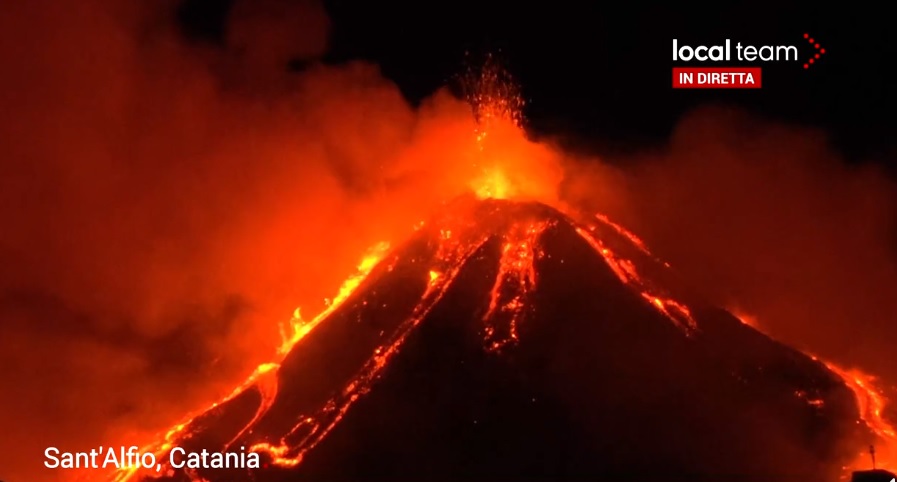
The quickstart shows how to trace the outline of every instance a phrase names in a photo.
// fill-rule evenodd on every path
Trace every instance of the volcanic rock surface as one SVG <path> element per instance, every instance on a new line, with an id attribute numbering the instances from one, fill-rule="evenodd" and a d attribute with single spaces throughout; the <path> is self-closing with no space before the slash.
<path id="1" fill-rule="evenodd" d="M 452 204 L 381 261 L 349 298 L 295 345 L 268 382 L 260 382 L 194 421 L 179 445 L 192 449 L 232 450 L 264 443 L 263 468 L 178 472 L 167 480 L 207 479 L 213 482 L 416 480 L 436 481 L 611 480 L 726 480 L 739 481 L 832 480 L 853 452 L 841 444 L 858 436 L 857 409 L 852 393 L 822 364 L 754 330 L 723 309 L 706 304 L 679 284 L 673 272 L 625 232 L 602 220 L 576 221 L 542 204 L 464 199 Z"/>

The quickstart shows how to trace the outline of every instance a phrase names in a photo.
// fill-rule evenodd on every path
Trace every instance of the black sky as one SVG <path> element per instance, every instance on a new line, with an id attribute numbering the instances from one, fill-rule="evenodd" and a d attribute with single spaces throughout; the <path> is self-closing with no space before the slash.
<path id="1" fill-rule="evenodd" d="M 897 49 L 889 35 L 887 7 L 863 8 L 824 3 L 796 5 L 779 2 L 725 2 L 687 8 L 678 3 L 661 6 L 579 1 L 532 2 L 480 2 L 469 0 L 441 3 L 388 0 L 374 2 L 330 0 L 325 3 L 333 24 L 330 51 L 325 61 L 338 62 L 350 59 L 369 59 L 379 64 L 385 75 L 396 82 L 411 101 L 418 101 L 449 81 L 464 68 L 465 54 L 499 53 L 521 84 L 528 101 L 527 116 L 535 131 L 575 133 L 584 138 L 599 140 L 602 145 L 641 146 L 663 141 L 682 114 L 699 105 L 711 102 L 739 105 L 769 118 L 823 128 L 850 160 L 884 160 L 897 152 L 891 139 L 897 125 L 892 114 L 897 106 L 889 74 Z M 802 56 L 811 56 L 811 48 L 802 38 L 808 32 L 826 48 L 827 55 L 807 71 L 799 62 L 765 64 L 762 90 L 679 90 L 671 88 L 672 38 L 691 45 L 720 43 L 726 38 L 756 45 L 797 45 Z M 206 40 L 220 36 L 229 1 L 187 0 L 180 12 L 187 34 Z"/>

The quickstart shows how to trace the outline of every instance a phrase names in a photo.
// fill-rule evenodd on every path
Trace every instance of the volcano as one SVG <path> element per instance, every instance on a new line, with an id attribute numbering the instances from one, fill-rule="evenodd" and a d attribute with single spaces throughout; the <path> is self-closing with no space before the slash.
<path id="1" fill-rule="evenodd" d="M 868 437 L 854 395 L 842 377 L 817 360 L 774 340 L 694 293 L 634 235 L 602 216 L 573 218 L 543 204 L 468 197 L 450 203 L 403 244 L 385 254 L 349 294 L 314 321 L 297 322 L 295 342 L 279 364 L 264 365 L 249 382 L 225 401 L 173 429 L 156 449 L 162 454 L 177 445 L 188 451 L 260 453 L 260 468 L 175 469 L 167 465 L 161 474 L 121 473 L 116 480 L 206 480 L 214 482 L 262 481 L 469 480 L 724 480 L 752 481 L 832 480 L 855 455 L 853 443 Z"/>

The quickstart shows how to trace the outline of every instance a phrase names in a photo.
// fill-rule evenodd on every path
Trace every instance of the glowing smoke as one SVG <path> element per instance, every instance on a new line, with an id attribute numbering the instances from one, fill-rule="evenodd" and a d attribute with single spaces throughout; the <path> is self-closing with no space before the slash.
<path id="1" fill-rule="evenodd" d="M 141 443 L 144 431 L 153 432 L 179 418 L 187 408 L 230 391 L 255 365 L 271 356 L 280 340 L 278 326 L 299 305 L 311 314 L 320 309 L 367 247 L 380 240 L 401 238 L 439 202 L 465 190 L 476 172 L 471 156 L 479 156 L 469 105 L 440 92 L 415 111 L 372 64 L 313 65 L 301 73 L 290 73 L 285 65 L 292 59 L 312 59 L 326 49 L 327 17 L 316 2 L 239 2 L 233 7 L 223 49 L 185 43 L 177 31 L 168 2 L 126 4 L 93 0 L 51 4 L 22 2 L 10 6 L 0 19 L 0 59 L 6 72 L 0 81 L 0 214 L 0 331 L 0 428 L 0 468 L 13 480 L 52 480 L 57 474 L 41 469 L 43 449 L 50 444 L 76 451 L 111 443 Z M 517 134 L 515 153 L 537 149 Z M 175 388 L 186 396 L 174 400 L 165 392 Z"/>

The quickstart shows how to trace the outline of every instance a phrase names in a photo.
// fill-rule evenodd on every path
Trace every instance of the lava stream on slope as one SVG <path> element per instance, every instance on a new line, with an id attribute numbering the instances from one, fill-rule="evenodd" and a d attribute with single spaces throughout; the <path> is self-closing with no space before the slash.
<path id="1" fill-rule="evenodd" d="M 464 198 L 452 203 L 401 246 L 387 253 L 381 249 L 326 312 L 308 323 L 297 323 L 279 363 L 265 365 L 230 397 L 171 430 L 153 449 L 162 461 L 174 445 L 193 451 L 250 451 L 262 454 L 262 469 L 175 470 L 166 466 L 160 474 L 121 470 L 113 480 L 241 481 L 336 480 L 413 477 L 444 481 L 484 477 L 524 480 L 541 475 L 557 480 L 592 479 L 639 480 L 658 474 L 716 481 L 722 475 L 760 481 L 828 478 L 853 461 L 855 442 L 871 436 L 867 427 L 856 423 L 861 416 L 851 387 L 825 364 L 777 342 L 683 288 L 667 266 L 656 259 L 641 240 L 603 216 L 576 221 L 548 206 L 532 203 Z"/>

